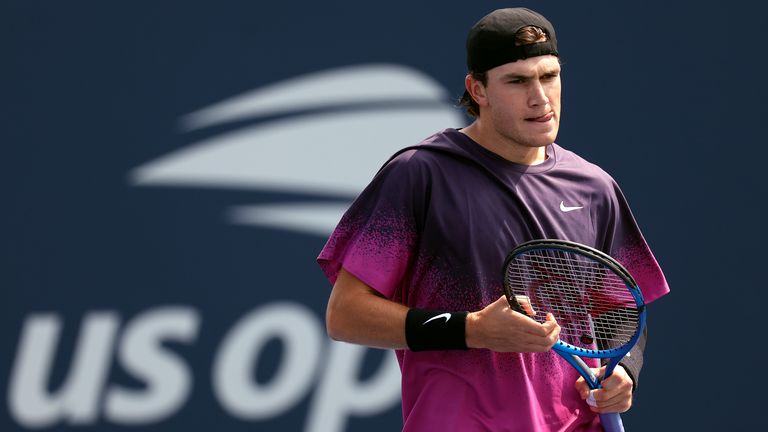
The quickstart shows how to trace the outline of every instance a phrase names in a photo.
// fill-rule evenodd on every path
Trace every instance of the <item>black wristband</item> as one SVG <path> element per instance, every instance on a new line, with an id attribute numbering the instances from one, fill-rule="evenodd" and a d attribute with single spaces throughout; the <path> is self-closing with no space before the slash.
<path id="1" fill-rule="evenodd" d="M 647 339 L 647 334 L 648 330 L 646 326 L 638 341 L 626 356 L 618 363 L 623 366 L 625 370 L 633 380 L 633 392 L 636 390 L 638 385 L 640 372 L 643 366 L 643 354 Z"/>
<path id="2" fill-rule="evenodd" d="M 466 332 L 465 327 L 467 312 L 452 312 L 425 310 L 412 308 L 408 312 L 406 319 L 405 328 L 406 341 L 411 351 L 450 350 L 467 350 L 465 336 Z"/>

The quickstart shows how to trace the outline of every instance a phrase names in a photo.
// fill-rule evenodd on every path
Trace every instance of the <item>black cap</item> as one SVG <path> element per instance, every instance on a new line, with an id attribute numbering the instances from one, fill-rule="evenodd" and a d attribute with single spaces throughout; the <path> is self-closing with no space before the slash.
<path id="1" fill-rule="evenodd" d="M 525 8 L 508 8 L 496 10 L 485 16 L 472 27 L 467 38 L 467 65 L 470 72 L 483 72 L 503 64 L 541 55 L 558 55 L 556 38 L 553 26 L 546 18 L 535 12 Z M 548 41 L 518 46 L 515 45 L 516 33 L 521 29 L 528 26 L 534 26 L 543 30 L 548 36 Z"/>

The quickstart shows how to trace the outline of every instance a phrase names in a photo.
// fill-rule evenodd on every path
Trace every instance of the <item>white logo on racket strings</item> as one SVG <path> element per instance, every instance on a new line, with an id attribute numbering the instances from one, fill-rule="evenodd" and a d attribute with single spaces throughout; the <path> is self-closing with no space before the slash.
<path id="1" fill-rule="evenodd" d="M 422 324 L 422 325 L 426 325 L 428 323 L 432 321 L 440 318 L 444 318 L 446 323 L 452 317 L 451 313 L 442 313 L 444 314 L 437 315 L 429 319 Z"/>
<path id="2" fill-rule="evenodd" d="M 563 212 L 568 212 L 576 210 L 581 209 L 584 207 L 582 206 L 575 206 L 571 207 L 567 206 L 564 205 L 564 201 L 561 201 L 560 206 L 560 210 Z"/>

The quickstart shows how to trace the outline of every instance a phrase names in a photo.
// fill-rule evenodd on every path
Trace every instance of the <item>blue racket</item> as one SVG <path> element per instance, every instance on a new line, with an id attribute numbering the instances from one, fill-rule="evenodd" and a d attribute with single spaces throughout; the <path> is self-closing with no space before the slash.
<path id="1" fill-rule="evenodd" d="M 509 254 L 504 264 L 504 280 L 505 294 L 512 309 L 530 316 L 539 322 L 544 322 L 547 313 L 552 313 L 561 327 L 560 339 L 552 348 L 578 371 L 592 390 L 601 387 L 600 381 L 581 358 L 599 358 L 607 362 L 603 380 L 611 375 L 615 367 L 637 342 L 644 328 L 646 312 L 641 292 L 631 275 L 622 265 L 606 254 L 591 247 L 572 242 L 559 240 L 536 240 L 520 244 Z M 601 423 L 605 432 L 619 432 L 624 430 L 620 415 L 616 413 L 600 414 Z M 524 308 L 525 303 L 531 305 L 527 312 Z"/>

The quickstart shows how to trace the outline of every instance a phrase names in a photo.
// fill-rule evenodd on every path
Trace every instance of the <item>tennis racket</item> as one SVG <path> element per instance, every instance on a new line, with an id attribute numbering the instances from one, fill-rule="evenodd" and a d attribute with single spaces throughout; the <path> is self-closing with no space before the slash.
<path id="1" fill-rule="evenodd" d="M 518 245 L 506 258 L 504 266 L 504 283 L 505 293 L 511 308 L 543 323 L 548 312 L 552 313 L 561 327 L 560 338 L 552 348 L 578 371 L 591 389 L 601 388 L 600 381 L 586 364 L 581 357 L 605 359 L 607 363 L 603 379 L 611 375 L 615 367 L 634 345 L 643 331 L 646 313 L 642 293 L 628 271 L 614 259 L 602 252 L 587 246 L 572 242 L 559 240 L 535 240 Z M 623 424 L 618 413 L 600 414 L 600 420 L 606 432 L 624 432 Z M 523 306 L 526 302 L 531 306 L 527 313 Z"/>

